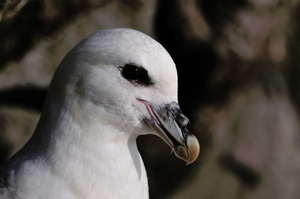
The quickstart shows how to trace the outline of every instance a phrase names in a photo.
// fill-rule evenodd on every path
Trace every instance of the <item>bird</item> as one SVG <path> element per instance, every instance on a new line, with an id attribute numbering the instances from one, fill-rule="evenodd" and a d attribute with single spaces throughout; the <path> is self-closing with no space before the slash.
<path id="1" fill-rule="evenodd" d="M 176 156 L 191 165 L 197 158 L 200 152 L 200 146 L 197 138 L 188 130 L 189 120 L 180 109 L 178 101 L 178 79 L 176 65 L 167 50 L 158 42 L 149 36 L 137 30 L 126 28 L 100 29 L 84 39 L 66 54 L 54 73 L 39 121 L 31 138 L 19 151 L 0 167 L 0 199 L 73 199 L 77 198 L 94 199 L 126 198 L 135 199 L 149 198 L 149 191 L 147 173 L 136 143 L 137 136 L 151 134 L 157 135 L 169 145 Z"/>

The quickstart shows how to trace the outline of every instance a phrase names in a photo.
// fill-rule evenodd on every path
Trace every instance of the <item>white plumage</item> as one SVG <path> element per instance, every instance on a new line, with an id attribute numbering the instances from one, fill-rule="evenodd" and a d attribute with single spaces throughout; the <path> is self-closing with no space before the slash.
<path id="1" fill-rule="evenodd" d="M 190 163 L 196 159 L 199 153 L 199 145 L 197 139 L 186 130 L 188 120 L 181 112 L 177 103 L 177 74 L 175 65 L 166 50 L 158 43 L 143 33 L 129 29 L 113 29 L 96 32 L 81 42 L 65 56 L 54 75 L 40 120 L 32 137 L 26 145 L 6 163 L 0 167 L 0 198 L 27 199 L 63 199 L 84 198 L 88 199 L 97 198 L 118 198 L 136 199 L 148 198 L 148 185 L 146 171 L 136 145 L 136 137 L 143 134 L 156 134 L 166 141 L 175 152 L 176 156 Z"/>

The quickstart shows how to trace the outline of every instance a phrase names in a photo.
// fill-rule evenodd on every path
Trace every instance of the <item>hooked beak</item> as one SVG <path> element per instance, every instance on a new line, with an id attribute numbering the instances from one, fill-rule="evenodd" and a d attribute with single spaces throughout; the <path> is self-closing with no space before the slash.
<path id="1" fill-rule="evenodd" d="M 151 119 L 146 119 L 145 121 L 148 125 L 150 127 L 155 130 L 158 134 L 172 149 L 177 157 L 183 160 L 188 164 L 193 163 L 197 158 L 200 152 L 200 146 L 198 141 L 196 137 L 187 130 L 187 125 L 188 127 L 189 122 L 188 118 L 181 112 L 177 103 L 172 103 L 168 104 L 163 107 L 154 107 L 151 103 L 147 101 L 142 99 L 137 99 L 144 104 L 147 110 L 151 117 Z"/>

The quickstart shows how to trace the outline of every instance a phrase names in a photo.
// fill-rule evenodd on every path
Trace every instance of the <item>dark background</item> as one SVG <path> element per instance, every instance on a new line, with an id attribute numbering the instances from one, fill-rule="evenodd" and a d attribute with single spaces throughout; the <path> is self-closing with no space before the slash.
<path id="1" fill-rule="evenodd" d="M 130 27 L 144 32 L 158 40 L 169 52 L 177 65 L 179 80 L 179 100 L 182 110 L 191 120 L 190 131 L 196 135 L 201 145 L 201 153 L 196 163 L 186 166 L 184 162 L 169 154 L 170 148 L 158 138 L 151 136 L 142 136 L 137 140 L 148 172 L 151 198 L 202 198 L 213 199 L 300 198 L 300 168 L 299 118 L 300 104 L 299 79 L 300 69 L 300 3 L 295 0 L 160 0 L 37 0 L 0 0 L 0 163 L 2 163 L 20 148 L 28 139 L 33 131 L 38 120 L 53 72 L 66 53 L 84 37 L 99 29 L 118 27 Z"/>

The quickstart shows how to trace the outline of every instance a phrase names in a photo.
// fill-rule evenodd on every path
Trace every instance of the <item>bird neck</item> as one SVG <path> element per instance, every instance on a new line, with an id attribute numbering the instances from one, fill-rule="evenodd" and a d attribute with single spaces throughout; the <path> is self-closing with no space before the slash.
<path id="1" fill-rule="evenodd" d="M 71 109 L 64 105 L 64 107 L 54 107 L 58 104 L 47 104 L 44 110 L 36 130 L 32 139 L 28 144 L 31 150 L 24 150 L 30 151 L 33 158 L 42 160 L 42 165 L 49 165 L 50 173 L 65 182 L 83 198 L 94 198 L 93 196 L 100 198 L 124 198 L 125 196 L 129 198 L 148 198 L 148 185 L 146 172 L 136 144 L 136 135 L 124 132 L 104 121 L 91 115 L 78 114 L 70 111 L 75 109 Z"/>

